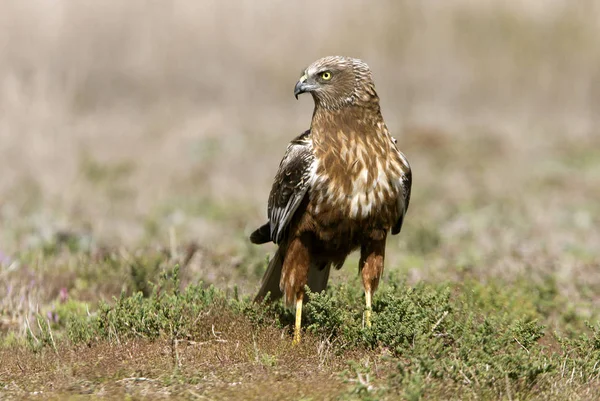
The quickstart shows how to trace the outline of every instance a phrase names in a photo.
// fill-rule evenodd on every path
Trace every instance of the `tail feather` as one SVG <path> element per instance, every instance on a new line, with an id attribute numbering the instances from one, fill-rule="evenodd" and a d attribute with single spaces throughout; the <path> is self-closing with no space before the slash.
<path id="1" fill-rule="evenodd" d="M 280 285 L 283 263 L 285 255 L 285 248 L 280 246 L 273 257 L 270 261 L 262 281 L 261 287 L 253 301 L 260 302 L 270 293 L 269 301 L 273 301 L 277 300 L 283 296 Z M 331 263 L 319 266 L 311 265 L 308 274 L 307 284 L 312 292 L 320 292 L 326 289 L 330 273 Z"/>
<path id="2" fill-rule="evenodd" d="M 280 279 L 282 271 L 284 256 L 284 249 L 280 246 L 273 257 L 270 261 L 266 271 L 259 291 L 254 300 L 256 302 L 261 302 L 270 291 L 270 300 L 273 301 L 281 298 L 283 294 L 280 288 Z"/>
<path id="3" fill-rule="evenodd" d="M 316 266 L 311 264 L 311 266 L 309 270 L 307 284 L 311 291 L 315 293 L 320 292 L 326 289 L 329 277 L 331 265 L 332 264 L 328 263 L 324 266 Z"/>

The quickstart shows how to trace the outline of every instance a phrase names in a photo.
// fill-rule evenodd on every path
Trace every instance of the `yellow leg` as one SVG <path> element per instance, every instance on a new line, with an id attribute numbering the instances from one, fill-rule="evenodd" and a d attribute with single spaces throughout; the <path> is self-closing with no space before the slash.
<path id="1" fill-rule="evenodd" d="M 367 290 L 365 293 L 366 308 L 365 313 L 365 322 L 367 327 L 371 327 L 371 312 L 372 308 L 371 304 L 372 298 L 371 291 Z"/>
<path id="2" fill-rule="evenodd" d="M 362 278 L 363 286 L 365 290 L 365 301 L 366 305 L 365 312 L 365 323 L 366 327 L 371 327 L 372 303 L 372 295 L 376 290 L 383 272 L 384 262 L 386 231 L 379 230 L 374 230 L 371 240 L 364 243 L 361 247 L 361 256 L 359 264 L 359 268 Z"/>
<path id="3" fill-rule="evenodd" d="M 295 326 L 294 334 L 293 345 L 296 345 L 300 343 L 301 335 L 301 325 L 302 309 L 303 297 L 302 295 L 297 299 L 296 303 L 296 307 Z"/>

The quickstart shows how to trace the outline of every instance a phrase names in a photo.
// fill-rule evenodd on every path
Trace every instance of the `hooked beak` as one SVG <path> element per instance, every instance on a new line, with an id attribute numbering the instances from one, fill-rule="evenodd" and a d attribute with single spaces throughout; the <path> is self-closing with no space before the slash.
<path id="1" fill-rule="evenodd" d="M 298 95 L 306 92 L 313 88 L 306 82 L 308 78 L 306 72 L 298 81 L 295 86 L 294 91 L 294 95 L 296 99 L 298 99 Z"/>

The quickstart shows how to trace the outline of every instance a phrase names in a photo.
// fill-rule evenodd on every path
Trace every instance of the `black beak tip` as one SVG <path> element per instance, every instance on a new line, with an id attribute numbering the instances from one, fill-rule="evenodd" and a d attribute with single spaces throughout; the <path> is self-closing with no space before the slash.
<path id="1" fill-rule="evenodd" d="M 294 89 L 294 95 L 297 100 L 299 95 L 305 92 L 303 83 L 301 82 L 297 82 Z"/>

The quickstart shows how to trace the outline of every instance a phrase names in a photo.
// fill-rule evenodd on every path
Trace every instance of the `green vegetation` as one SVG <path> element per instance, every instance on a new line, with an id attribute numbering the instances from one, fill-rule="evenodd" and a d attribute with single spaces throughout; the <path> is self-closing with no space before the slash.
<path id="1" fill-rule="evenodd" d="M 75 383 L 85 383 L 86 388 L 116 395 L 144 390 L 119 385 L 125 382 L 152 384 L 176 395 L 190 391 L 210 398 L 233 394 L 246 398 L 260 385 L 255 378 L 242 376 L 238 393 L 227 388 L 226 382 L 243 366 L 249 365 L 261 371 L 261 377 L 284 373 L 303 397 L 371 400 L 404 398 L 519 399 L 600 395 L 600 324 L 592 325 L 569 309 L 566 300 L 558 296 L 551 281 L 533 286 L 529 280 L 519 280 L 519 284 L 466 282 L 408 285 L 396 275 L 389 277 L 377 293 L 374 302 L 373 327 L 363 326 L 363 297 L 359 279 L 333 286 L 325 293 L 310 293 L 304 316 L 305 337 L 300 347 L 291 346 L 292 314 L 279 303 L 255 304 L 247 298 L 199 283 L 181 288 L 178 264 L 156 271 L 156 261 L 150 259 L 145 266 L 157 282 L 148 284 L 149 291 L 136 290 L 97 305 L 89 305 L 73 300 L 56 301 L 51 314 L 37 313 L 34 322 L 28 322 L 25 337 L 4 336 L 0 356 L 6 362 L 1 384 L 13 395 L 36 391 L 48 392 L 51 384 L 59 394 L 82 391 Z M 106 368 L 108 376 L 81 377 L 80 365 L 98 364 L 96 349 L 141 347 L 155 358 L 142 361 L 138 371 L 119 362 Z M 297 372 L 314 370 L 307 381 L 329 380 L 328 391 L 302 384 Z M 44 362 L 48 367 L 35 378 L 22 374 L 23 364 Z M 210 348 L 209 356 L 234 353 L 237 358 L 221 360 L 217 365 L 202 358 L 202 350 Z M 157 364 L 166 367 L 150 379 L 144 372 Z M 212 371 L 213 378 L 198 377 L 198 369 Z M 44 381 L 56 376 L 60 370 L 62 380 Z M 545 327 L 544 322 L 556 321 L 555 327 Z M 76 361 L 66 356 L 73 352 L 78 354 Z"/>

